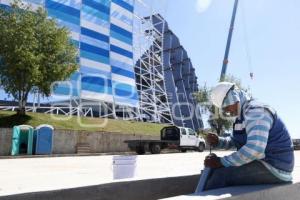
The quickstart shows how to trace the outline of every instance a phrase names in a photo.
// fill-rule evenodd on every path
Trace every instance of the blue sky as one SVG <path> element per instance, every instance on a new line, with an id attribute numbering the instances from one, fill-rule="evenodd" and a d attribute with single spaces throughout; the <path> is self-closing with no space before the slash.
<path id="1" fill-rule="evenodd" d="M 298 81 L 300 72 L 300 15 L 299 11 L 300 7 L 300 1 L 296 0 L 240 0 L 229 59 L 230 61 L 227 72 L 241 79 L 244 86 L 250 86 L 254 97 L 276 108 L 280 116 L 285 122 L 293 137 L 300 138 L 299 122 L 300 105 L 299 101 L 300 97 L 300 85 Z M 228 31 L 234 0 L 151 0 L 147 2 L 152 6 L 154 10 L 158 10 L 167 20 L 171 29 L 178 35 L 182 44 L 187 50 L 196 70 L 200 86 L 206 82 L 210 87 L 216 84 L 220 75 L 222 61 L 224 54 Z M 249 75 L 252 67 L 254 74 L 254 79 L 252 82 Z M 251 58 L 250 60 L 247 55 L 247 51 Z M 253 64 L 249 68 L 249 63 Z"/>

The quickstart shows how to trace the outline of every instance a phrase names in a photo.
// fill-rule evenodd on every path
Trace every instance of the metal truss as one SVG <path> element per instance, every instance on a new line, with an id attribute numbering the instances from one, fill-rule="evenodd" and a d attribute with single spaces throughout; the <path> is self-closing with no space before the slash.
<path id="1" fill-rule="evenodd" d="M 73 98 L 68 100 L 56 101 L 45 104 L 41 104 L 34 99 L 32 103 L 26 106 L 25 109 L 26 112 L 40 113 L 49 114 L 70 116 L 91 117 L 110 118 L 114 119 L 131 120 L 135 120 L 139 121 L 140 119 L 139 109 L 121 105 L 115 105 L 115 104 L 102 101 L 94 101 L 78 98 Z M 18 111 L 18 105 L 7 105 L 5 106 L 0 106 L 0 110 L 7 111 Z"/>
<path id="2" fill-rule="evenodd" d="M 167 96 L 164 79 L 163 54 L 163 33 L 162 33 L 154 27 L 161 26 L 164 28 L 165 24 L 165 20 L 158 14 L 153 15 L 151 9 L 146 6 L 141 0 L 136 1 L 136 3 L 141 5 L 135 7 L 142 6 L 144 11 L 142 14 L 136 13 L 136 19 L 134 25 L 134 38 L 136 42 L 134 47 L 136 64 L 135 67 L 136 83 L 139 96 L 141 119 L 148 122 L 174 124 Z M 148 8 L 148 16 L 144 14 Z"/>

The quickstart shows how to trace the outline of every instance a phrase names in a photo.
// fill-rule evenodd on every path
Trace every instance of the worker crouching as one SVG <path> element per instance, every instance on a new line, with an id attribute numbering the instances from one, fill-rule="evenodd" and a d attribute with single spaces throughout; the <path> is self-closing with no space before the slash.
<path id="1" fill-rule="evenodd" d="M 209 134 L 207 138 L 208 143 L 217 148 L 228 149 L 236 147 L 237 151 L 227 156 L 219 157 L 214 154 L 207 156 L 204 162 L 206 167 L 213 168 L 205 186 L 205 190 L 220 188 L 229 186 L 267 184 L 288 183 L 292 181 L 292 173 L 294 166 L 294 156 L 292 140 L 286 127 L 273 108 L 249 98 L 246 92 L 240 89 L 234 84 L 226 82 L 220 82 L 212 91 L 211 98 L 213 104 L 219 108 L 222 112 L 231 117 L 235 118 L 235 122 L 233 125 L 233 134 L 229 137 L 219 137 L 215 134 Z"/>

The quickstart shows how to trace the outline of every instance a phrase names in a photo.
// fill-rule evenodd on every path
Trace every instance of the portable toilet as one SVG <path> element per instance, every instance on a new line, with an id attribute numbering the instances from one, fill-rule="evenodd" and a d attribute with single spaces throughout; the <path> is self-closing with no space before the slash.
<path id="1" fill-rule="evenodd" d="M 50 125 L 42 124 L 44 125 L 40 125 L 37 127 L 36 128 L 34 132 L 34 153 L 37 154 L 50 154 L 52 153 L 53 133 L 54 128 Z"/>
<path id="2" fill-rule="evenodd" d="M 13 129 L 12 146 L 11 155 L 16 155 L 25 154 L 32 155 L 33 145 L 33 134 L 34 130 L 33 127 L 32 127 L 28 125 L 21 125 L 17 126 L 14 126 Z"/>

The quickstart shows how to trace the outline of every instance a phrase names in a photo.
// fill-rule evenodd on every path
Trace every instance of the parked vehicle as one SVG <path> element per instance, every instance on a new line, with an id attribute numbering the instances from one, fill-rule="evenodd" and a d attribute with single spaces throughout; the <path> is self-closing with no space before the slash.
<path id="1" fill-rule="evenodd" d="M 201 152 L 205 150 L 206 144 L 204 139 L 200 136 L 193 130 L 189 128 L 173 126 L 165 127 L 161 130 L 161 140 L 126 140 L 125 143 L 127 143 L 129 148 L 134 151 L 138 154 L 142 155 L 149 151 L 153 154 L 159 154 L 162 149 L 177 149 L 182 152 L 186 152 L 188 150 L 195 150 Z"/>
<path id="2" fill-rule="evenodd" d="M 300 139 L 293 139 L 293 142 L 294 150 L 300 150 Z"/>

